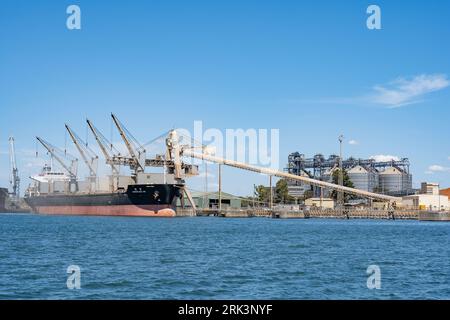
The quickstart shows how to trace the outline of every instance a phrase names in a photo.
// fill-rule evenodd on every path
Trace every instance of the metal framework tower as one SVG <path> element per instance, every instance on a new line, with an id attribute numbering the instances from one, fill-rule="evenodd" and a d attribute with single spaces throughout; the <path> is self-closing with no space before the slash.
<path id="1" fill-rule="evenodd" d="M 10 195 L 12 195 L 15 200 L 18 200 L 20 196 L 20 181 L 19 172 L 17 166 L 15 151 L 15 141 L 13 136 L 9 137 L 10 155 L 10 181 L 11 191 Z"/>
<path id="2" fill-rule="evenodd" d="M 338 139 L 340 144 L 339 166 L 339 177 L 338 182 L 339 186 L 343 186 L 343 179 L 344 175 L 343 170 L 343 160 L 342 149 L 342 145 L 344 138 L 343 134 L 342 136 L 341 134 Z M 337 201 L 339 209 L 340 208 L 342 208 L 344 204 L 344 193 L 341 191 L 339 191 L 337 197 Z"/>

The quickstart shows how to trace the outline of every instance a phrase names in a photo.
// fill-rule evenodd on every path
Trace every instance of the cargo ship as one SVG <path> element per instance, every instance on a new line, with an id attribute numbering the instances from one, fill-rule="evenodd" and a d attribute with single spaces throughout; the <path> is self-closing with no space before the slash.
<path id="1" fill-rule="evenodd" d="M 176 207 L 177 201 L 181 196 L 182 185 L 162 184 L 145 184 L 141 185 L 129 185 L 127 190 L 110 193 L 80 194 L 62 194 L 32 195 L 25 197 L 26 203 L 30 206 L 34 213 L 53 215 L 86 215 L 129 216 L 152 217 L 172 217 L 176 216 Z"/>
<path id="2" fill-rule="evenodd" d="M 63 172 L 53 171 L 50 165 L 46 165 L 40 174 L 30 177 L 34 182 L 34 186 L 28 189 L 24 199 L 27 204 L 34 213 L 53 215 L 88 215 L 129 216 L 168 217 L 176 216 L 176 205 L 177 201 L 181 196 L 182 184 L 132 184 L 127 186 L 127 188 L 119 187 L 116 192 L 100 192 L 102 191 L 91 192 L 87 189 L 86 184 L 82 182 L 77 182 L 77 189 L 74 193 L 70 191 L 70 177 Z"/>
<path id="3" fill-rule="evenodd" d="M 24 200 L 34 213 L 50 215 L 80 215 L 113 216 L 158 217 L 173 217 L 177 215 L 177 203 L 184 207 L 185 195 L 195 208 L 189 193 L 185 187 L 184 177 L 198 174 L 198 167 L 173 160 L 174 146 L 170 143 L 173 139 L 166 138 L 166 154 L 147 159 L 144 148 L 133 141 L 132 137 L 114 115 L 111 115 L 130 154 L 123 157 L 117 150 L 113 153 L 114 148 L 94 126 L 88 119 L 87 122 L 98 144 L 106 159 L 106 164 L 112 168 L 111 175 L 99 177 L 97 173 L 97 164 L 98 156 L 66 125 L 67 130 L 86 165 L 89 170 L 89 174 L 85 180 L 79 180 L 77 172 L 78 159 L 68 155 L 67 151 L 59 149 L 41 138 L 36 137 L 51 157 L 49 165 L 45 165 L 40 173 L 30 177 L 32 181 L 25 194 Z M 146 167 L 154 167 L 163 168 L 163 173 L 151 172 L 146 172 Z M 120 173 L 120 166 L 130 167 L 131 172 L 128 176 Z M 54 160 L 58 163 L 61 171 L 54 168 Z"/>

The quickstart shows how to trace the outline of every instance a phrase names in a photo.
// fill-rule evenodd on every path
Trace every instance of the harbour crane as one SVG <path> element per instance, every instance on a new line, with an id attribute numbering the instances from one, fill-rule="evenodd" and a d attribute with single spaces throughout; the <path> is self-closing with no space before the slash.
<path id="1" fill-rule="evenodd" d="M 176 133 L 172 133 L 168 139 L 171 139 L 170 143 L 170 147 L 174 153 L 178 153 L 179 157 L 175 155 L 174 160 L 177 166 L 181 161 L 181 157 L 189 157 L 211 162 L 236 168 L 277 177 L 289 180 L 300 181 L 310 185 L 355 195 L 371 199 L 384 201 L 394 205 L 401 202 L 402 198 L 387 195 L 374 193 L 347 187 L 307 177 L 295 175 L 277 170 L 251 165 L 244 163 L 193 151 L 190 146 L 180 146 L 176 139 L 177 137 Z"/>
<path id="2" fill-rule="evenodd" d="M 71 128 L 65 123 L 65 127 L 70 136 L 70 137 L 80 154 L 84 162 L 89 170 L 89 179 L 88 177 L 89 183 L 90 191 L 95 191 L 97 182 L 98 160 L 98 156 Z"/>
<path id="3" fill-rule="evenodd" d="M 76 191 L 78 190 L 77 177 L 78 163 L 78 159 L 70 155 L 56 147 L 51 144 L 40 137 L 35 137 L 41 144 L 47 150 L 51 157 L 55 159 L 63 168 L 69 175 L 70 179 L 69 185 L 69 190 L 73 191 L 72 190 L 72 186 L 74 186 Z M 70 166 L 64 162 L 63 158 L 67 158 L 71 161 Z"/>
<path id="4" fill-rule="evenodd" d="M 133 162 L 130 166 L 135 172 L 136 177 L 137 174 L 145 171 L 146 161 L 146 151 L 124 126 L 114 114 L 110 114 L 119 132 L 121 137 L 127 148 Z"/>
<path id="5" fill-rule="evenodd" d="M 11 190 L 12 190 L 10 194 L 14 199 L 14 200 L 18 200 L 20 196 L 20 181 L 19 172 L 17 166 L 15 151 L 15 140 L 13 136 L 9 136 L 10 166 L 10 182 Z"/>

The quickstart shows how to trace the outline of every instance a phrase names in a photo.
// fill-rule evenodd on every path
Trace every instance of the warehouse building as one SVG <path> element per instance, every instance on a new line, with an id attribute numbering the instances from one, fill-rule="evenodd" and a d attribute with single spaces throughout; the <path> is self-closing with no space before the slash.
<path id="1" fill-rule="evenodd" d="M 442 195 L 447 196 L 450 200 L 450 188 L 446 188 L 448 189 L 441 190 L 440 193 Z"/>
<path id="2" fill-rule="evenodd" d="M 449 197 L 442 195 L 420 194 L 416 194 L 418 195 L 404 196 L 402 202 L 404 207 L 419 210 L 426 210 L 437 211 L 450 210 Z"/>
<path id="3" fill-rule="evenodd" d="M 208 209 L 219 209 L 219 192 L 192 192 L 192 197 L 196 206 L 199 208 Z M 221 197 L 222 209 L 240 209 L 242 206 L 242 200 L 239 198 L 228 193 L 222 192 Z"/>
<path id="4" fill-rule="evenodd" d="M 421 186 L 420 194 L 412 195 L 404 197 L 402 202 L 404 207 L 421 210 L 441 211 L 446 210 L 450 210 L 450 204 L 449 197 L 445 195 L 441 195 L 439 191 L 439 185 L 436 183 L 431 183 L 423 182 Z"/>
<path id="5" fill-rule="evenodd" d="M 335 205 L 335 203 L 333 199 L 329 198 L 310 198 L 305 200 L 305 205 L 309 207 L 314 207 L 324 209 L 334 209 Z"/>

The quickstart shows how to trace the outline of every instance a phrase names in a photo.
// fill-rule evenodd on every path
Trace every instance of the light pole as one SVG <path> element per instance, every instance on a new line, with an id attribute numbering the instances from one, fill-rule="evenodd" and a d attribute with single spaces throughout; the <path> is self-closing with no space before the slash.
<path id="1" fill-rule="evenodd" d="M 438 199 L 439 203 L 438 212 L 442 211 L 441 210 L 441 201 L 440 186 L 440 182 L 438 185 Z"/>
<path id="2" fill-rule="evenodd" d="M 339 186 L 343 186 L 343 166 L 342 149 L 342 145 L 344 138 L 345 137 L 341 134 L 338 138 L 340 145 L 339 167 L 339 178 L 338 182 Z M 342 208 L 344 203 L 344 193 L 341 191 L 339 191 L 338 194 L 338 204 L 339 208 Z"/>

